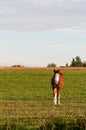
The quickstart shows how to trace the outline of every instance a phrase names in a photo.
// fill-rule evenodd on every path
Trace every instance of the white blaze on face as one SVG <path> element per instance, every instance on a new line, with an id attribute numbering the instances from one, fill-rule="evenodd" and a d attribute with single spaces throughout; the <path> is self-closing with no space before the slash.
<path id="1" fill-rule="evenodd" d="M 57 85 L 59 81 L 59 74 L 57 73 L 56 72 L 54 80 Z"/>

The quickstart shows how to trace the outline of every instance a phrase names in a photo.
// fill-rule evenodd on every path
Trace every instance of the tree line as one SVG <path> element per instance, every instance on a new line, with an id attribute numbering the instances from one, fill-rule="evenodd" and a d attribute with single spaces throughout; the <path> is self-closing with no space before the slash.
<path id="1" fill-rule="evenodd" d="M 70 66 L 71 67 L 86 67 L 86 61 L 82 62 L 80 57 L 78 56 L 76 56 L 76 57 L 72 59 Z"/>
<path id="2" fill-rule="evenodd" d="M 73 57 L 71 62 L 69 66 L 67 62 L 65 66 L 68 67 L 86 67 L 86 61 L 82 62 L 81 58 L 78 56 L 77 55 L 74 59 Z M 58 66 L 54 63 L 50 63 L 46 66 L 49 67 L 56 67 Z"/>

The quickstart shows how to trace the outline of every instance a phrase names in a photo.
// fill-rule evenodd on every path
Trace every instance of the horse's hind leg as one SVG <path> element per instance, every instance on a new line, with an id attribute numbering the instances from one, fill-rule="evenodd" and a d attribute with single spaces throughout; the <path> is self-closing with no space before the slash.
<path id="1" fill-rule="evenodd" d="M 57 104 L 60 105 L 60 95 L 58 95 L 57 98 Z"/>
<path id="2" fill-rule="evenodd" d="M 57 105 L 57 88 L 54 88 L 53 90 L 54 100 L 54 104 Z"/>

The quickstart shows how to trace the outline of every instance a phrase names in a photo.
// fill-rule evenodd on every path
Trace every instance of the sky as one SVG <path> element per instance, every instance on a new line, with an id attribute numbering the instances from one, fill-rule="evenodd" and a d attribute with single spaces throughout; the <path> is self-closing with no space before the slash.
<path id="1" fill-rule="evenodd" d="M 70 0 L 72 1 L 66 0 L 42 0 L 44 1 L 38 0 L 0 0 L 0 66 L 11 66 L 17 64 L 23 65 L 26 66 L 45 67 L 50 63 L 54 63 L 58 66 L 62 66 L 66 65 L 67 62 L 69 65 L 74 57 L 78 56 L 81 58 L 82 62 L 86 60 L 86 0 Z"/>

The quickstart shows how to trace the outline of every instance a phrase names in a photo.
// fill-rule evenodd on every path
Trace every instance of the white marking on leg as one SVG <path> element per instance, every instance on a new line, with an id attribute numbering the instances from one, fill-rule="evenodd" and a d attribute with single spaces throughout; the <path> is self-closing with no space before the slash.
<path id="1" fill-rule="evenodd" d="M 55 94 L 54 99 L 54 104 L 57 105 L 57 94 Z"/>
<path id="2" fill-rule="evenodd" d="M 58 95 L 57 102 L 59 106 L 60 104 L 60 95 Z"/>

